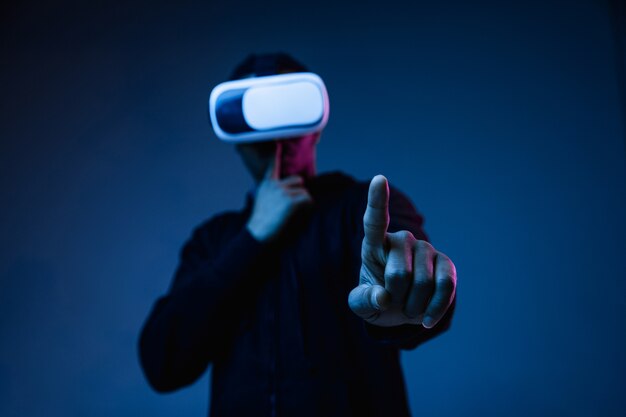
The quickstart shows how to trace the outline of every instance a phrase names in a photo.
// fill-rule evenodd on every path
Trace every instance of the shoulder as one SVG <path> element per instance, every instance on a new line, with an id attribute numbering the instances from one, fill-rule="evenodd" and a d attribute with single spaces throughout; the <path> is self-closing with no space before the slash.
<path id="1" fill-rule="evenodd" d="M 206 219 L 192 229 L 191 235 L 187 240 L 183 248 L 183 252 L 190 250 L 204 252 L 214 252 L 217 248 L 221 247 L 223 243 L 240 230 L 244 222 L 245 209 L 238 211 L 226 211 L 218 213 Z"/>
<path id="2" fill-rule="evenodd" d="M 400 230 L 408 230 L 412 232 L 416 238 L 423 240 L 429 240 L 423 229 L 424 219 L 422 215 L 418 212 L 410 198 L 401 190 L 390 184 L 389 187 L 389 216 L 390 214 L 389 232 L 394 232 Z M 348 177 L 353 181 L 344 190 L 343 202 L 348 209 L 349 215 L 360 231 L 362 228 L 362 218 L 367 206 L 370 180 L 361 181 Z"/>
<path id="3" fill-rule="evenodd" d="M 359 208 L 365 208 L 367 203 L 370 180 L 358 180 L 348 175 L 341 172 L 331 172 L 316 177 L 318 187 L 321 186 L 327 188 L 329 194 L 339 195 Z M 413 208 L 413 204 L 407 195 L 399 189 L 390 184 L 389 186 L 390 192 L 390 210 L 394 208 Z"/>
<path id="4" fill-rule="evenodd" d="M 199 225 L 194 228 L 194 233 L 215 232 L 219 230 L 227 227 L 232 224 L 237 223 L 242 216 L 242 211 L 225 211 L 216 214 L 211 217 L 204 220 Z"/>

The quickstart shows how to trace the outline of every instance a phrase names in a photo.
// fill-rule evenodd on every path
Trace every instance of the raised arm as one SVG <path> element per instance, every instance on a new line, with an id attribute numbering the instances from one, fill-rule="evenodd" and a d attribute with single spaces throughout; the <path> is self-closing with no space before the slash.
<path id="1" fill-rule="evenodd" d="M 214 220 L 205 227 L 199 228 L 183 249 L 180 264 L 169 292 L 156 302 L 143 328 L 139 343 L 140 358 L 145 375 L 154 389 L 161 392 L 171 391 L 194 382 L 204 371 L 211 360 L 228 346 L 246 308 L 253 303 L 262 282 L 264 260 L 273 254 L 273 242 L 285 227 L 294 213 L 311 201 L 311 197 L 303 186 L 302 178 L 295 176 L 280 179 L 278 165 L 280 148 L 278 145 L 275 161 L 268 166 L 265 177 L 258 187 L 253 210 L 246 224 L 234 237 L 226 239 L 221 238 L 224 219 Z"/>

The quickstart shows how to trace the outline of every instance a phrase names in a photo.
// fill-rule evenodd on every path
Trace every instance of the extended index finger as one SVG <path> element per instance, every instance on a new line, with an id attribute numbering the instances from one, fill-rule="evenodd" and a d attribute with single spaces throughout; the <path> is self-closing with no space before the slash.
<path id="1" fill-rule="evenodd" d="M 365 243 L 374 246 L 383 246 L 389 222 L 389 214 L 388 210 L 389 196 L 389 191 L 387 179 L 382 175 L 377 175 L 372 180 L 369 187 L 367 207 L 363 219 L 365 238 Z"/>

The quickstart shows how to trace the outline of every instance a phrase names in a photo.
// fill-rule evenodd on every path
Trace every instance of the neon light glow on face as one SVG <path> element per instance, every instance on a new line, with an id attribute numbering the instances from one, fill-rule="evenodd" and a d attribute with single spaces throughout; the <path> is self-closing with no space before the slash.
<path id="1" fill-rule="evenodd" d="M 315 147 L 320 138 L 320 133 L 314 133 L 299 137 L 280 140 L 281 147 L 280 166 L 281 177 L 286 177 L 292 175 L 297 175 L 307 178 L 315 175 L 316 171 L 316 158 Z M 237 144 L 237 149 L 242 158 L 244 163 L 255 179 L 258 181 L 262 179 L 268 166 L 276 156 L 276 145 L 277 141 L 270 141 L 266 142 L 261 142 L 242 144 Z"/>
<path id="2" fill-rule="evenodd" d="M 281 172 L 282 176 L 299 175 L 306 177 L 314 175 L 315 159 L 315 146 L 319 137 L 319 133 L 313 133 L 299 138 L 281 141 L 282 145 L 281 166 Z"/>

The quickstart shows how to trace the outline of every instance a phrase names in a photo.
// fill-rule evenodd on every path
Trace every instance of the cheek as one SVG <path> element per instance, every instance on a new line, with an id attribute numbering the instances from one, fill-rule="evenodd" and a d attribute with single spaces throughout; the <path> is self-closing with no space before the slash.
<path id="1" fill-rule="evenodd" d="M 298 165 L 304 163 L 310 159 L 312 154 L 312 148 L 305 146 L 299 145 L 297 146 L 287 147 L 283 149 L 283 153 L 282 158 L 285 162 L 291 165 Z"/>
<path id="2" fill-rule="evenodd" d="M 298 159 L 302 158 L 306 159 L 313 153 L 315 145 L 317 142 L 318 134 L 312 134 L 300 138 L 288 141 L 283 142 L 283 152 L 288 156 L 293 158 L 298 157 Z"/>

